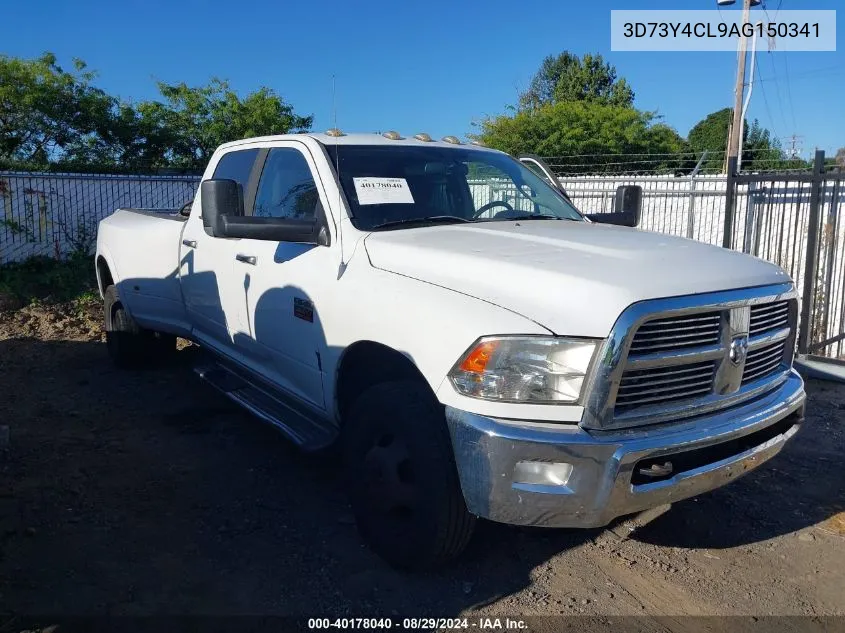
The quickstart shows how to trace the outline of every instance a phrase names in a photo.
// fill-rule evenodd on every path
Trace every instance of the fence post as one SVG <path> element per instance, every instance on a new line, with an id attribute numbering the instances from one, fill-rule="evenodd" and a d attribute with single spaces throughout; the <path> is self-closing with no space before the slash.
<path id="1" fill-rule="evenodd" d="M 737 157 L 731 157 L 728 161 L 725 206 L 725 210 L 722 247 L 732 249 L 733 226 L 735 207 L 736 190 L 737 184 L 736 179 L 738 164 Z"/>
<path id="2" fill-rule="evenodd" d="M 745 228 L 742 253 L 751 254 L 753 251 L 753 239 L 757 222 L 757 198 L 760 192 L 756 187 L 756 183 L 749 183 L 747 194 L 747 207 L 745 223 Z"/>
<path id="3" fill-rule="evenodd" d="M 687 222 L 687 238 L 692 239 L 694 234 L 695 210 L 695 201 L 696 177 L 708 155 L 708 151 L 706 149 L 703 153 L 696 166 L 690 175 L 690 184 L 689 207 Z"/>
<path id="4" fill-rule="evenodd" d="M 821 196 L 825 159 L 825 152 L 817 149 L 815 156 L 810 202 L 808 235 L 806 249 L 806 254 L 803 278 L 803 287 L 801 311 L 801 319 L 798 337 L 798 354 L 808 354 L 812 333 L 813 298 L 817 279 L 818 249 L 820 226 Z"/>

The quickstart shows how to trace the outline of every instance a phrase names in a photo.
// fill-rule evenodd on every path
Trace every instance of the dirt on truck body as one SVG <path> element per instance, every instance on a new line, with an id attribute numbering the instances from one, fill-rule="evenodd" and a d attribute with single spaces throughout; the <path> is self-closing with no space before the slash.
<path id="1" fill-rule="evenodd" d="M 271 428 L 246 414 L 192 375 L 197 347 L 181 349 L 172 367 L 156 371 L 119 372 L 108 361 L 100 327 L 101 309 L 94 303 L 81 307 L 34 305 L 0 315 L 0 425 L 10 427 L 0 458 L 0 629 L 17 618 L 42 615 L 245 614 L 313 616 L 527 616 L 568 615 L 669 617 L 668 628 L 686 629 L 685 616 L 748 615 L 845 616 L 845 481 L 842 466 L 845 449 L 845 386 L 809 381 L 806 425 L 777 458 L 727 487 L 680 503 L 641 527 L 623 520 L 606 529 L 581 531 L 522 529 L 485 522 L 463 558 L 441 571 L 419 574 L 398 573 L 362 545 L 347 504 L 340 468 L 299 453 Z"/>

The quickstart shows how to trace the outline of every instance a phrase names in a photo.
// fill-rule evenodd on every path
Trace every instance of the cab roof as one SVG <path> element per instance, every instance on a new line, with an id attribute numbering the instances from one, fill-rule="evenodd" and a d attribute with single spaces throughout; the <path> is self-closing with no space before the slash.
<path id="1" fill-rule="evenodd" d="M 324 133 L 309 132 L 303 133 L 256 137 L 244 139 L 223 144 L 219 149 L 227 149 L 238 146 L 259 143 L 290 140 L 301 140 L 305 137 L 313 139 L 326 146 L 341 145 L 402 146 L 458 148 L 483 150 L 499 152 L 495 150 L 463 141 L 459 144 L 447 142 L 440 140 L 422 141 L 415 138 L 413 134 L 403 135 L 401 139 L 394 140 L 379 133 L 351 133 L 340 136 L 334 136 Z"/>

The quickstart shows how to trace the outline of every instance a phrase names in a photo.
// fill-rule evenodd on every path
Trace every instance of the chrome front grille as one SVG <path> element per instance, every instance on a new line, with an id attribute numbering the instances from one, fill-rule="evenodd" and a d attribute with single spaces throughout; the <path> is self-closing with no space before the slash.
<path id="1" fill-rule="evenodd" d="M 782 368 L 784 362 L 785 348 L 785 342 L 781 341 L 749 352 L 743 371 L 742 383 L 743 385 L 766 377 L 776 372 Z"/>
<path id="2" fill-rule="evenodd" d="M 711 313 L 651 320 L 645 323 L 638 329 L 632 342 L 629 353 L 636 354 L 650 353 L 674 349 L 681 349 L 711 344 L 718 344 L 720 335 L 720 315 L 716 313 Z"/>
<path id="3" fill-rule="evenodd" d="M 781 301 L 751 307 L 750 320 L 749 335 L 752 336 L 771 330 L 789 327 L 789 301 Z"/>
<path id="4" fill-rule="evenodd" d="M 585 403 L 584 427 L 601 429 L 625 428 L 683 419 L 732 406 L 773 389 L 786 378 L 792 364 L 797 316 L 797 296 L 791 284 L 639 302 L 626 310 L 618 320 L 600 355 Z"/>
<path id="5" fill-rule="evenodd" d="M 712 392 L 716 366 L 711 360 L 706 362 L 674 367 L 658 367 L 651 369 L 625 371 L 621 380 L 616 399 L 616 408 L 617 412 L 636 406 L 684 400 Z"/>

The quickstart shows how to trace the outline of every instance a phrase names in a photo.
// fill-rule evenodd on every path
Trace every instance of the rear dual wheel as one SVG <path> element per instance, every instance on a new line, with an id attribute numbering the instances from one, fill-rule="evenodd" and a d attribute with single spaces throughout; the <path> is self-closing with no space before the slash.
<path id="1" fill-rule="evenodd" d="M 107 349 L 112 360 L 118 367 L 129 369 L 149 367 L 161 364 L 170 358 L 176 352 L 176 336 L 155 332 L 139 327 L 121 304 L 115 285 L 110 285 L 104 292 L 104 312 Z"/>

